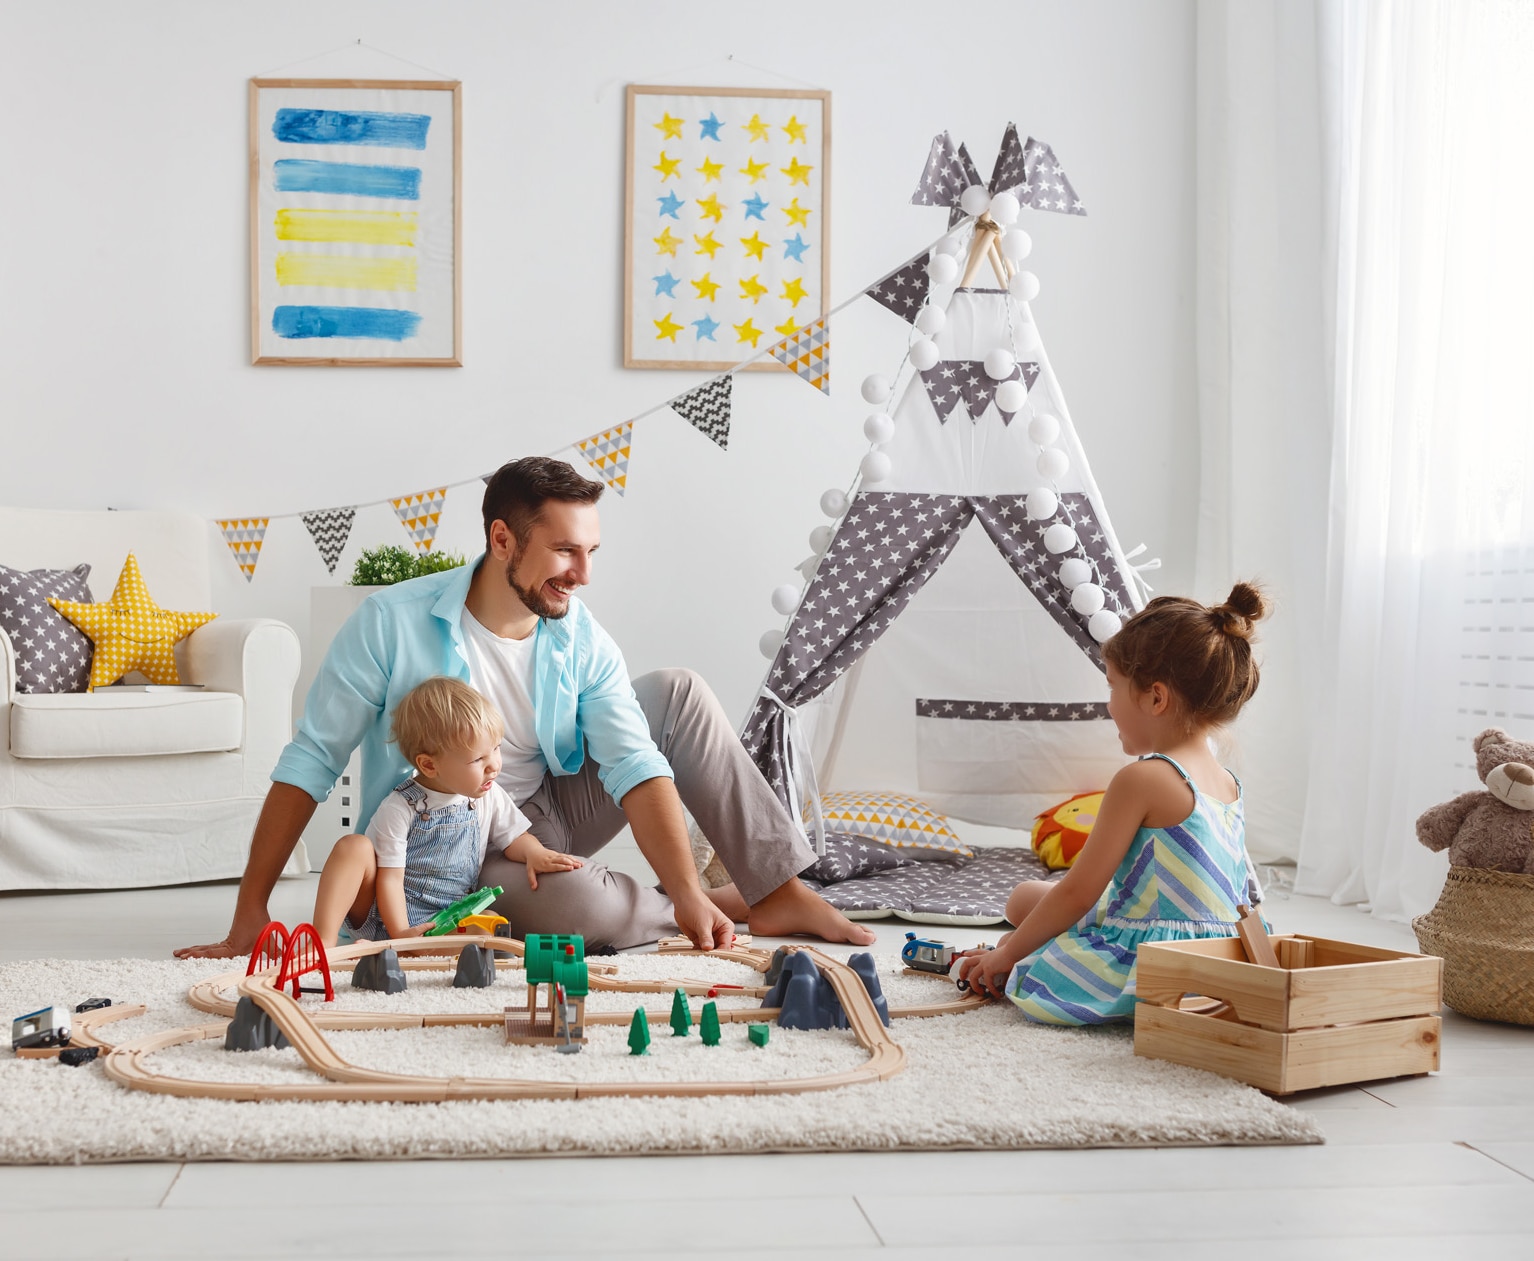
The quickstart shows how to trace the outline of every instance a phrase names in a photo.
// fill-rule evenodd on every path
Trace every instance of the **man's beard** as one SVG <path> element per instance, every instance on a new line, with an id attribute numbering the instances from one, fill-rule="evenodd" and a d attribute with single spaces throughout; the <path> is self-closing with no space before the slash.
<path id="1" fill-rule="evenodd" d="M 528 610 L 538 617 L 550 620 L 562 619 L 568 612 L 570 607 L 568 598 L 562 607 L 549 602 L 542 593 L 541 588 L 526 588 L 517 584 L 515 572 L 525 554 L 525 546 L 519 543 L 508 563 L 505 573 L 506 580 L 511 590 Z"/>

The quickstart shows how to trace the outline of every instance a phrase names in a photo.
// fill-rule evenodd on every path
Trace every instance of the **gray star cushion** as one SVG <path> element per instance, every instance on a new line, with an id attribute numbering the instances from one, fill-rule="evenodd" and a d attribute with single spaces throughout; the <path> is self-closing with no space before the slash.
<path id="1" fill-rule="evenodd" d="M 77 693 L 86 691 L 93 651 L 90 639 L 46 602 L 50 596 L 77 603 L 92 603 L 92 595 L 86 583 L 91 567 L 84 563 L 71 570 L 45 570 L 21 571 L 0 565 L 0 627 L 6 632 L 17 655 L 18 693 Z"/>
<path id="2" fill-rule="evenodd" d="M 889 846 L 855 835 L 828 834 L 825 838 L 825 852 L 812 867 L 803 873 L 804 878 L 830 883 L 860 878 L 880 872 L 914 865 L 917 860 Z"/>

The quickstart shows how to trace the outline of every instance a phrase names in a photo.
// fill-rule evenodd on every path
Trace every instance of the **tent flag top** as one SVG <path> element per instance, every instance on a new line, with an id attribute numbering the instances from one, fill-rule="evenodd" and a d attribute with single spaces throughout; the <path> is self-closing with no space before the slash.
<path id="1" fill-rule="evenodd" d="M 814 532 L 808 582 L 795 607 L 779 587 L 773 604 L 791 613 L 786 629 L 762 637 L 772 662 L 741 738 L 776 795 L 820 837 L 817 802 L 821 792 L 883 790 L 916 794 L 945 815 L 982 824 L 1027 829 L 1039 811 L 1077 793 L 1102 788 L 1124 759 L 1106 706 L 1101 644 L 1143 605 L 1142 584 L 1121 547 L 1029 306 L 1040 282 L 1018 266 L 1032 246 L 1017 220 L 1023 208 L 1078 216 L 1086 213 L 1050 146 L 1031 137 L 1024 143 L 1009 123 L 989 186 L 982 183 L 966 149 L 945 134 L 935 137 L 913 203 L 950 207 L 958 226 L 925 263 L 900 269 L 871 287 L 868 294 L 916 328 L 906 371 L 895 384 L 871 376 L 863 389 L 874 410 L 863 426 L 871 443 L 851 497 L 828 492 L 821 504 L 837 521 Z"/>

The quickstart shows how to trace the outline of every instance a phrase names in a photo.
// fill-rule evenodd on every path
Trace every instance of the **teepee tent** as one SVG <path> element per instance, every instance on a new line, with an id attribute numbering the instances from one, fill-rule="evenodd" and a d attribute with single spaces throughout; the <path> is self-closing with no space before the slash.
<path id="1" fill-rule="evenodd" d="M 797 603 L 741 738 L 788 808 L 818 820 L 817 795 L 840 790 L 911 792 L 951 817 L 992 825 L 1028 828 L 1035 814 L 1077 792 L 1102 788 L 1124 759 L 1111 721 L 1099 645 L 1141 604 L 1138 579 L 1118 541 L 1026 301 L 1038 282 L 1011 264 L 1026 253 L 1027 234 L 1006 227 L 1020 206 L 1084 214 L 1049 147 L 1030 139 L 1024 147 L 1010 125 L 989 188 L 981 186 L 966 152 L 939 136 L 914 202 L 962 207 L 962 224 L 928 263 L 894 273 L 868 292 L 922 331 L 908 354 L 912 369 L 893 409 L 870 417 L 864 429 L 874 442 L 851 500 L 830 491 L 823 506 L 844 510 Z M 971 238 L 965 276 L 944 305 L 931 292 L 956 280 L 963 235 Z M 888 397 L 888 384 L 870 377 L 863 396 L 876 404 Z M 783 613 L 796 593 L 791 587 L 774 594 Z M 982 287 L 986 280 L 1009 279 L 1009 288 Z"/>

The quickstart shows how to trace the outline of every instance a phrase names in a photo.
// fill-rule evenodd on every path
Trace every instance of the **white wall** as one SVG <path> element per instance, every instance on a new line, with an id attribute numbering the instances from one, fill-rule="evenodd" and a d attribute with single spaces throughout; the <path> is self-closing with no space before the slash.
<path id="1" fill-rule="evenodd" d="M 1192 576 L 1198 459 L 1193 410 L 1193 10 L 1189 0 L 1117 4 L 1032 1 L 947 7 L 893 0 L 783 9 L 678 2 L 523 5 L 485 0 L 210 3 L 205 0 L 6 2 L 0 5 L 0 105 L 8 125 L 0 213 L 0 411 L 5 453 L 4 502 L 48 507 L 176 507 L 212 516 L 265 515 L 352 504 L 476 477 L 518 454 L 550 451 L 642 410 L 702 377 L 620 368 L 623 84 L 633 81 L 784 85 L 740 61 L 833 91 L 832 301 L 839 301 L 939 234 L 943 212 L 907 204 L 934 132 L 965 139 L 986 174 L 1007 120 L 1052 144 L 1091 214 L 1087 219 L 1025 212 L 1043 291 L 1033 310 L 1125 546 L 1145 541 L 1167 561 L 1156 586 L 1186 591 Z M 246 79 L 267 73 L 405 76 L 421 72 L 362 50 L 293 65 L 358 39 L 464 81 L 464 368 L 456 369 L 254 368 L 247 362 Z M 899 362 L 904 326 L 868 299 L 834 321 L 832 399 L 795 379 L 753 375 L 739 381 L 728 453 L 667 413 L 638 426 L 628 497 L 605 499 L 603 560 L 588 599 L 639 672 L 666 663 L 699 668 L 738 717 L 761 680 L 757 637 L 776 620 L 766 597 L 807 553 L 821 490 L 847 484 L 864 449 L 858 381 Z M 306 632 L 310 586 L 344 579 L 359 546 L 406 541 L 388 506 L 364 511 L 333 581 L 297 518 L 273 522 L 255 579 L 248 586 L 225 555 L 215 557 L 216 606 L 229 615 L 276 615 Z M 472 553 L 479 537 L 477 484 L 450 494 L 439 544 Z"/>

